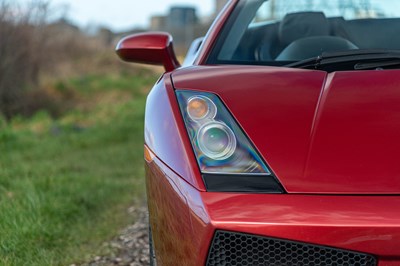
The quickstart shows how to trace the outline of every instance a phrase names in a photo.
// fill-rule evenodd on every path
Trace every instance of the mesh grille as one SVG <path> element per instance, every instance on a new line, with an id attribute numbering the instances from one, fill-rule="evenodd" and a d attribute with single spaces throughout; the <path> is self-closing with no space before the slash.
<path id="1" fill-rule="evenodd" d="M 208 266 L 219 265 L 260 265 L 283 266 L 320 265 L 334 266 L 332 265 L 365 266 L 376 265 L 376 259 L 371 255 L 325 247 L 263 237 L 223 231 L 217 231 L 214 238 L 210 251 L 207 264 Z"/>

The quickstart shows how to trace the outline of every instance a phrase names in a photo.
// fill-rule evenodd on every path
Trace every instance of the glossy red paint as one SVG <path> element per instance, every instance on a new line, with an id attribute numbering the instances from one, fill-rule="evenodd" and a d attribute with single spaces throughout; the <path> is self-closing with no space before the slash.
<path id="1" fill-rule="evenodd" d="M 221 193 L 200 192 L 190 185 L 157 158 L 153 162 L 146 164 L 149 207 L 152 228 L 156 230 L 155 237 L 156 255 L 162 265 L 176 265 L 177 261 L 183 265 L 205 265 L 211 239 L 216 229 L 240 232 L 322 245 L 373 254 L 378 257 L 380 266 L 400 265 L 400 255 L 398 247 L 400 243 L 400 198 L 392 196 L 342 196 L 294 195 L 276 195 Z"/>
<path id="2" fill-rule="evenodd" d="M 350 193 L 355 192 L 372 194 L 389 193 L 400 194 L 400 165 L 398 161 L 400 154 L 400 89 L 400 70 L 387 71 L 339 72 L 330 74 L 317 111 L 309 149 L 309 155 L 304 175 L 299 181 L 310 187 L 310 190 L 317 190 L 321 186 L 314 186 L 315 182 L 324 182 L 329 186 L 331 191 L 344 192 Z M 330 180 L 341 180 L 334 183 Z"/>
<path id="3" fill-rule="evenodd" d="M 196 162 L 190 142 L 183 123 L 169 74 L 165 74 L 154 87 L 148 96 L 146 105 L 145 126 L 145 143 L 153 153 L 154 153 L 164 162 L 193 186 L 201 191 L 205 191 L 205 187 Z"/>
<path id="4" fill-rule="evenodd" d="M 181 178 L 157 158 L 150 163 L 146 163 L 146 181 L 148 200 L 150 223 L 152 230 L 158 265 L 204 265 L 213 234 L 209 219 L 200 199 L 200 192 Z"/>
<path id="5" fill-rule="evenodd" d="M 180 65 L 176 57 L 173 47 L 172 38 L 170 34 L 162 32 L 150 32 L 146 33 L 142 33 L 128 36 L 122 39 L 118 44 L 116 48 L 116 52 L 121 59 L 128 62 L 144 63 L 146 64 L 163 65 L 168 72 L 178 68 Z"/>
<path id="6" fill-rule="evenodd" d="M 204 203 L 209 212 L 211 223 L 217 228 L 227 230 L 267 236 L 329 246 L 373 254 L 380 257 L 399 257 L 400 231 L 399 198 L 387 196 L 378 197 L 368 196 L 329 196 L 307 195 L 254 195 L 211 193 L 201 193 Z"/>
<path id="7" fill-rule="evenodd" d="M 249 66 L 204 66 L 179 70 L 173 73 L 173 81 L 176 89 L 183 89 L 212 92 L 220 96 L 236 119 L 253 142 L 287 191 L 293 193 L 336 194 L 400 194 L 400 164 L 396 162 L 400 156 L 400 144 L 398 140 L 400 129 L 400 89 L 400 70 L 387 71 L 339 72 L 330 74 L 320 71 L 303 70 L 271 67 Z"/>
<path id="8" fill-rule="evenodd" d="M 229 2 L 208 33 L 193 66 L 180 69 L 172 48 L 172 40 L 168 34 L 153 33 L 137 35 L 123 40 L 116 49 L 120 57 L 128 61 L 165 65 L 166 71 L 173 71 L 162 76 L 149 95 L 146 106 L 145 129 L 146 181 L 150 222 L 152 229 L 158 265 L 204 265 L 215 230 L 225 230 L 290 240 L 373 254 L 377 257 L 379 266 L 389 266 L 400 265 L 400 182 L 400 164 L 396 163 L 400 153 L 400 142 L 396 139 L 400 131 L 400 75 L 398 70 L 386 71 L 339 72 L 330 74 L 318 71 L 259 66 L 204 66 L 217 37 L 239 0 Z M 227 193 L 211 193 L 206 191 L 180 112 L 174 89 L 212 92 L 219 96 L 259 151 L 288 193 L 279 195 Z"/>

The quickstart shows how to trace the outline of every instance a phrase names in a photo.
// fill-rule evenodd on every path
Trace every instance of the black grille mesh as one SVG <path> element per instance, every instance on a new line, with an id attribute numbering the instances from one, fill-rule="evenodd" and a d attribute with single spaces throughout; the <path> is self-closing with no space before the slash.
<path id="1" fill-rule="evenodd" d="M 207 264 L 208 266 L 219 265 L 260 265 L 283 266 L 320 265 L 332 266 L 334 265 L 363 266 L 367 266 L 376 265 L 376 259 L 371 255 L 325 247 L 283 240 L 223 231 L 217 231 L 214 238 L 210 251 Z"/>

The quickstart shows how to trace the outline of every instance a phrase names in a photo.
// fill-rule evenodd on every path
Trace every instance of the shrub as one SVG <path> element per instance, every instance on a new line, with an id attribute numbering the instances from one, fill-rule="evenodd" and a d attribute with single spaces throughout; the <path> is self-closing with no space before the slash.
<path id="1" fill-rule="evenodd" d="M 41 84 L 42 78 L 54 77 L 63 79 L 71 77 L 71 71 L 82 71 L 82 59 L 93 58 L 95 54 L 104 49 L 99 43 L 82 33 L 79 28 L 71 24 L 65 19 L 49 22 L 49 4 L 41 0 L 34 1 L 30 6 L 21 6 L 10 0 L 0 0 L 0 112 L 8 121 L 17 114 L 29 116 L 42 109 L 49 111 L 52 115 L 56 115 L 65 108 L 63 99 L 51 99 L 52 95 Z"/>
<path id="2" fill-rule="evenodd" d="M 41 2 L 37 2 L 32 6 L 25 10 L 15 5 L 5 1 L 0 1 L 0 102 L 0 110 L 4 115 L 9 120 L 18 107 L 18 101 L 24 91 L 31 87 L 34 87 L 38 85 L 39 74 L 44 64 L 45 45 L 46 39 L 43 28 L 45 22 L 47 11 L 47 4 Z"/>

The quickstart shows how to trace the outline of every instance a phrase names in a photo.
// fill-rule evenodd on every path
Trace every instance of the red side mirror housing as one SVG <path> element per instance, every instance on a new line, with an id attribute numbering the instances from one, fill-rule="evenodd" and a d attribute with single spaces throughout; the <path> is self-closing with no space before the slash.
<path id="1" fill-rule="evenodd" d="M 170 34 L 162 32 L 149 32 L 147 33 L 142 33 L 128 36 L 122 39 L 118 44 L 116 48 L 116 52 L 121 59 L 128 62 L 142 63 L 156 65 L 163 65 L 166 71 L 168 72 L 180 67 L 180 65 L 176 57 L 173 47 L 173 40 Z"/>

